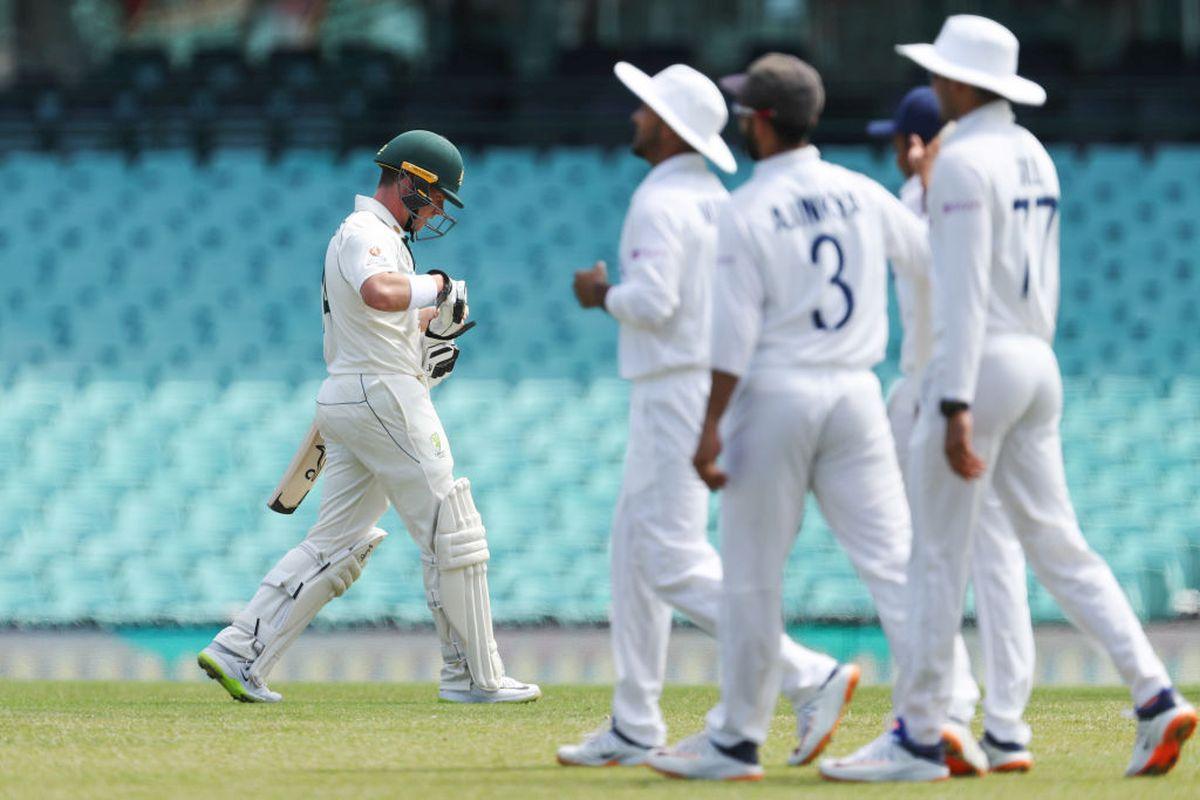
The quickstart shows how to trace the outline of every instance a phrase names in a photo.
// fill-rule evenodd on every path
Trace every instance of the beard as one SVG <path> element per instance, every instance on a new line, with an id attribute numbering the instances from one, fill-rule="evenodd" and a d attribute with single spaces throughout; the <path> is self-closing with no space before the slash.
<path id="1" fill-rule="evenodd" d="M 742 134 L 743 136 L 745 149 L 750 158 L 754 161 L 760 160 L 761 152 L 756 138 L 752 132 L 748 130 Z"/>
<path id="2" fill-rule="evenodd" d="M 656 145 L 661 137 L 661 132 L 657 124 L 644 129 L 640 128 L 635 128 L 634 138 L 630 148 L 632 153 L 637 156 L 644 159 L 648 158 L 654 150 Z"/>

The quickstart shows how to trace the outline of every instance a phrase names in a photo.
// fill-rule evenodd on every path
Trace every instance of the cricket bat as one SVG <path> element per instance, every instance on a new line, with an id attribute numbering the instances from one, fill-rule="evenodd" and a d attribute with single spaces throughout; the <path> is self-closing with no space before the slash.
<path id="1" fill-rule="evenodd" d="M 301 503 L 313 486 L 323 467 L 326 456 L 326 447 L 322 436 L 315 423 L 311 427 L 268 502 L 269 509 L 281 514 L 292 514 Z"/>

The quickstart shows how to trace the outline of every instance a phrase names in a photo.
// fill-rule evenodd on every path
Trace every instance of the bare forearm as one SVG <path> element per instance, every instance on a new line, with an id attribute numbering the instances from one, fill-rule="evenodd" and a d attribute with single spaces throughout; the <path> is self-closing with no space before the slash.
<path id="1" fill-rule="evenodd" d="M 368 306 L 379 311 L 396 312 L 409 310 L 413 300 L 413 285 L 411 280 L 415 277 L 423 278 L 427 276 L 412 276 L 395 272 L 388 272 L 375 275 L 365 281 L 360 291 L 364 301 Z M 442 288 L 445 280 L 439 275 L 431 275 L 436 284 L 439 292 Z"/>
<path id="2" fill-rule="evenodd" d="M 711 386 L 704 425 L 715 427 L 720 421 L 726 411 L 739 380 L 738 376 L 718 370 L 713 370 Z"/>

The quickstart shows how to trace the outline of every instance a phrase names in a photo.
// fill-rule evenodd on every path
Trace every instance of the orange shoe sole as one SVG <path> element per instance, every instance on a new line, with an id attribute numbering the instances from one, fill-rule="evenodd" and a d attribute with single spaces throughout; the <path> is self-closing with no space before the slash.
<path id="1" fill-rule="evenodd" d="M 952 777 L 982 777 L 985 773 L 974 768 L 971 764 L 961 757 L 963 746 L 961 742 L 950 733 L 943 733 L 942 740 L 946 745 L 946 751 L 945 762 Z"/>
<path id="2" fill-rule="evenodd" d="M 1179 757 L 1183 743 L 1191 737 L 1197 726 L 1197 715 L 1194 711 L 1179 716 L 1168 727 L 1164 734 L 1163 738 L 1146 764 L 1135 776 L 1152 776 L 1166 774 L 1173 768 Z"/>
<path id="3" fill-rule="evenodd" d="M 848 707 L 861 676 L 861 669 L 856 665 L 852 665 L 853 671 L 845 692 L 842 707 L 837 719 L 827 735 L 821 740 L 811 754 L 796 766 L 805 766 L 811 763 L 820 756 L 823 751 L 831 741 Z"/>

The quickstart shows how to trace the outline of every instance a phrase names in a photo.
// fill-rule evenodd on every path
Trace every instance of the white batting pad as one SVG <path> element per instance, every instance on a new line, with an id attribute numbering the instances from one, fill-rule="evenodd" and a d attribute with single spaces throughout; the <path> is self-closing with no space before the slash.
<path id="1" fill-rule="evenodd" d="M 464 478 L 459 478 L 439 508 L 434 544 L 439 583 L 432 601 L 441 608 L 462 645 L 473 680 L 478 687 L 491 692 L 499 688 L 505 671 L 493 635 L 491 610 L 485 565 L 489 557 L 483 524 L 470 493 L 470 482 Z"/>
<path id="2" fill-rule="evenodd" d="M 292 549 L 268 572 L 251 602 L 216 639 L 218 643 L 252 661 L 251 671 L 264 680 L 280 656 L 307 626 L 325 604 L 344 593 L 360 575 L 375 547 L 388 533 L 374 527 L 362 539 L 324 559 L 307 541 Z"/>

